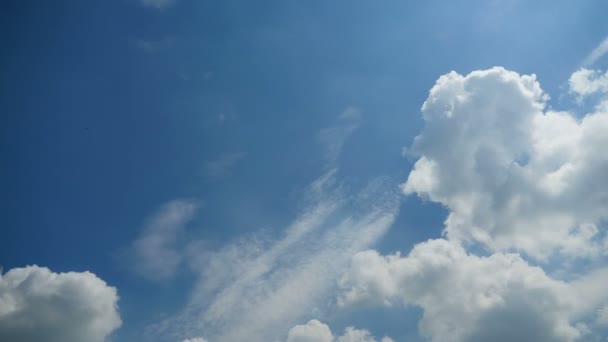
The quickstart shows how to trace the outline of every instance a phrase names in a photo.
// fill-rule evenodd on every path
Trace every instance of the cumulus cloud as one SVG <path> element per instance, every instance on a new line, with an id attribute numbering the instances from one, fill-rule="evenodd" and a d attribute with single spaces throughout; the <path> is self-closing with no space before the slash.
<path id="1" fill-rule="evenodd" d="M 452 72 L 439 78 L 422 107 L 425 126 L 408 152 L 419 157 L 402 190 L 407 194 L 415 193 L 422 197 L 442 204 L 449 209 L 449 215 L 445 222 L 445 233 L 449 239 L 465 242 L 478 242 L 493 250 L 518 249 L 541 260 L 555 253 L 576 257 L 596 257 L 607 252 L 600 240 L 605 231 L 601 223 L 608 215 L 608 156 L 603 152 L 608 143 L 608 112 L 595 112 L 578 119 L 569 112 L 558 112 L 546 109 L 547 96 L 542 90 L 534 75 L 522 75 L 497 67 L 483 71 L 475 71 L 465 76 Z M 608 76 L 586 71 L 570 81 L 577 94 L 583 95 L 604 89 L 604 80 Z"/>
<path id="2" fill-rule="evenodd" d="M 398 254 L 383 256 L 374 251 L 361 252 L 354 256 L 350 267 L 340 282 L 343 292 L 339 300 L 340 305 L 371 304 L 394 305 L 399 304 L 420 306 L 424 311 L 420 326 L 421 333 L 434 341 L 458 342 L 479 341 L 574 341 L 583 335 L 582 331 L 569 320 L 576 309 L 579 294 L 576 286 L 548 277 L 541 268 L 530 265 L 517 254 L 495 253 L 485 258 L 467 253 L 460 244 L 443 239 L 437 239 L 417 244 L 405 258 Z M 604 283 L 606 279 L 596 285 Z"/>
<path id="3" fill-rule="evenodd" d="M 570 93 L 576 95 L 579 101 L 591 95 L 599 93 L 608 93 L 608 72 L 604 73 L 598 70 L 593 70 L 582 68 L 572 74 L 569 80 Z"/>
<path id="4" fill-rule="evenodd" d="M 347 327 L 344 332 L 344 334 L 335 339 L 336 342 L 377 342 L 377 340 L 371 335 L 369 331 L 361 329 L 356 329 L 353 327 Z M 395 342 L 391 338 L 387 337 L 383 337 L 379 342 Z"/>
<path id="5" fill-rule="evenodd" d="M 115 288 L 110 286 L 90 272 L 53 273 L 47 267 L 29 266 L 22 268 L 15 268 L 0 276 L 0 340 L 5 341 L 36 342 L 42 341 L 55 342 L 79 342 L 83 341 L 102 342 L 116 329 L 121 325 L 117 304 L 118 296 Z"/>
<path id="6" fill-rule="evenodd" d="M 378 342 L 367 330 L 357 329 L 353 327 L 347 327 L 342 335 L 335 338 L 329 327 L 317 320 L 310 320 L 309 322 L 303 325 L 297 325 L 290 329 L 288 333 L 287 342 Z M 379 342 L 392 342 L 392 339 L 385 337 Z"/>
<path id="7" fill-rule="evenodd" d="M 329 327 L 317 320 L 310 320 L 309 322 L 303 325 L 297 325 L 290 329 L 288 333 L 287 342 L 333 342 L 334 337 Z"/>
<path id="8" fill-rule="evenodd" d="M 132 246 L 133 262 L 133 268 L 137 273 L 146 278 L 151 280 L 160 281 L 167 280 L 173 277 L 184 257 L 178 247 L 178 239 L 183 232 L 186 224 L 193 218 L 200 204 L 194 200 L 182 199 L 171 201 L 165 204 L 151 217 L 147 221 L 140 235 L 134 242 Z"/>

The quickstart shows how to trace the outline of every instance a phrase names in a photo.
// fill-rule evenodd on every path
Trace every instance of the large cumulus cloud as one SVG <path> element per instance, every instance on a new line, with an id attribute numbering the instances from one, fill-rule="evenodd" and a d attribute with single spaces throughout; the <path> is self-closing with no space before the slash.
<path id="1" fill-rule="evenodd" d="M 608 112 L 598 111 L 577 119 L 572 113 L 547 110 L 547 99 L 534 75 L 522 75 L 497 67 L 489 70 L 476 71 L 464 76 L 452 72 L 439 78 L 422 107 L 425 126 L 409 151 L 419 157 L 403 188 L 406 194 L 413 193 L 446 206 L 450 212 L 445 222 L 445 232 L 451 240 L 479 242 L 493 250 L 517 249 L 542 260 L 555 253 L 568 256 L 591 257 L 606 254 L 604 234 L 600 223 L 608 217 L 608 155 L 604 147 L 608 145 Z M 595 75 L 591 85 L 583 83 L 592 76 L 588 72 L 574 77 L 577 91 L 585 93 L 602 90 L 603 76 Z"/>
<path id="2" fill-rule="evenodd" d="M 41 341 L 54 342 L 100 342 L 122 324 L 118 311 L 117 304 L 118 297 L 116 289 L 110 286 L 90 272 L 53 273 L 47 267 L 30 266 L 22 268 L 15 268 L 0 276 L 0 341 L 37 342 Z"/>
<path id="3" fill-rule="evenodd" d="M 439 78 L 422 107 L 425 126 L 408 152 L 418 158 L 402 189 L 407 194 L 416 194 L 424 199 L 440 203 L 448 209 L 443 238 L 417 244 L 405 258 L 398 254 L 383 256 L 372 250 L 356 254 L 339 283 L 342 290 L 337 300 L 340 306 L 367 305 L 413 305 L 422 308 L 423 316 L 419 324 L 421 334 L 433 341 L 462 342 L 485 341 L 559 341 L 596 340 L 606 317 L 608 269 L 600 267 L 608 250 L 605 221 L 608 216 L 608 124 L 606 74 L 581 68 L 570 77 L 570 91 L 580 101 L 591 99 L 598 101 L 592 112 L 580 117 L 571 112 L 548 109 L 548 98 L 533 75 L 522 75 L 497 67 L 487 70 L 475 71 L 465 76 L 452 72 Z M 591 268 L 561 279 L 548 275 L 541 266 L 551 265 L 551 260 L 575 262 L 585 258 Z M 481 256 L 466 249 L 484 251 Z"/>

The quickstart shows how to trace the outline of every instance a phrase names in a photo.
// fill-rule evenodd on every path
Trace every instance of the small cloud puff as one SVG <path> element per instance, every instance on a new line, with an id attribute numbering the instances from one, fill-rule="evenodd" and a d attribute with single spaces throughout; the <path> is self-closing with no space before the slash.
<path id="1" fill-rule="evenodd" d="M 288 333 L 287 342 L 378 342 L 367 330 L 356 329 L 353 327 L 347 327 L 344 332 L 344 334 L 335 338 L 334 337 L 329 327 L 318 320 L 310 320 L 309 322 L 303 325 L 297 325 L 290 329 Z M 393 340 L 387 337 L 383 337 L 380 342 L 393 342 Z"/>
<path id="2" fill-rule="evenodd" d="M 608 92 L 608 72 L 604 73 L 598 70 L 593 70 L 582 68 L 572 74 L 569 80 L 570 93 L 576 95 L 579 100 L 581 100 L 593 94 L 600 93 L 604 93 Z"/>

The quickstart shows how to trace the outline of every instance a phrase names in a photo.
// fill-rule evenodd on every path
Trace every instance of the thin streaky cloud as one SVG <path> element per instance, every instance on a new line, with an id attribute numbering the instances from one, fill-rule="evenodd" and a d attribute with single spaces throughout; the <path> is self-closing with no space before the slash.
<path id="1" fill-rule="evenodd" d="M 359 117 L 351 111 L 347 111 L 347 115 L 340 118 L 341 124 L 332 127 L 331 139 L 320 142 L 333 153 L 320 177 L 311 183 L 303 195 L 307 200 L 307 204 L 284 229 L 281 237 L 269 239 L 254 233 L 237 240 L 215 251 L 205 248 L 205 242 L 194 241 L 186 247 L 186 256 L 193 271 L 198 277 L 187 304 L 179 313 L 167 319 L 147 327 L 145 335 L 148 340 L 159 338 L 182 339 L 186 336 L 203 335 L 211 341 L 228 342 L 248 340 L 259 341 L 274 341 L 285 337 L 289 329 L 295 325 L 328 313 L 327 303 L 331 303 L 337 280 L 353 255 L 374 245 L 389 229 L 396 217 L 398 210 L 398 188 L 395 180 L 378 177 L 357 191 L 345 191 L 336 179 L 339 146 L 347 139 L 353 129 L 351 120 Z"/>
<path id="2" fill-rule="evenodd" d="M 226 153 L 221 155 L 218 159 L 206 162 L 204 166 L 204 172 L 205 176 L 208 181 L 216 181 L 227 177 L 231 175 L 234 168 L 240 161 L 246 157 L 246 153 L 242 152 L 236 152 L 234 153 Z"/>
<path id="3" fill-rule="evenodd" d="M 360 110 L 354 107 L 347 107 L 339 117 L 339 123 L 334 126 L 328 127 L 320 130 L 317 135 L 317 140 L 325 146 L 325 156 L 327 164 L 331 167 L 336 163 L 345 143 L 352 134 L 356 131 L 360 124 L 361 120 L 361 114 Z"/>
<path id="4" fill-rule="evenodd" d="M 327 314 L 323 303 L 329 303 L 335 286 L 335 281 L 344 269 L 353 255 L 374 245 L 386 232 L 392 224 L 398 211 L 395 189 L 397 185 L 378 180 L 353 196 L 338 194 L 332 184 L 318 195 L 318 202 L 303 210 L 287 228 L 283 237 L 273 241 L 260 241 L 255 235 L 227 246 L 215 253 L 193 246 L 189 258 L 199 264 L 192 267 L 200 276 L 188 303 L 181 313 L 157 324 L 148 327 L 146 337 L 152 339 L 156 336 L 171 338 L 183 338 L 181 334 L 209 336 L 209 341 L 228 342 L 248 340 L 263 341 L 273 341 L 285 335 L 291 326 L 313 318 L 310 313 L 320 310 L 319 315 Z M 359 208 L 369 208 L 363 212 Z"/>
<path id="5" fill-rule="evenodd" d="M 593 49 L 591 53 L 584 59 L 583 64 L 585 66 L 590 66 L 594 64 L 608 53 L 608 37 L 606 37 L 597 47 Z"/>
<path id="6" fill-rule="evenodd" d="M 181 252 L 178 249 L 178 238 L 184 233 L 185 227 L 194 217 L 197 211 L 200 207 L 200 203 L 194 200 L 188 199 L 176 199 L 164 204 L 153 216 L 148 219 L 139 236 L 134 242 L 131 249 L 133 268 L 136 273 L 149 280 L 158 281 L 165 281 L 171 279 L 175 274 L 182 260 Z"/>

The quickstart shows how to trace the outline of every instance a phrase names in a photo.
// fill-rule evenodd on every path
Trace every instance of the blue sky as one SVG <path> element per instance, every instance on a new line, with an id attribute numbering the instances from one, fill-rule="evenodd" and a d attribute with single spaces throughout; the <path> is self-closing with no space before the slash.
<path id="1" fill-rule="evenodd" d="M 104 341 L 178 341 L 198 337 L 220 342 L 238 340 L 237 332 L 248 333 L 253 340 L 324 341 L 322 337 L 304 339 L 309 330 L 329 328 L 338 337 L 349 326 L 398 341 L 446 341 L 432 313 L 441 310 L 404 290 L 387 291 L 402 280 L 380 284 L 375 275 L 357 277 L 355 254 L 373 264 L 396 251 L 406 260 L 413 247 L 442 249 L 425 240 L 453 243 L 467 251 L 459 265 L 479 255 L 501 258 L 508 252 L 520 253 L 525 267 L 540 265 L 548 290 L 601 278 L 607 255 L 605 151 L 591 149 L 602 138 L 601 105 L 608 92 L 606 47 L 608 4 L 603 1 L 387 1 L 263 1 L 118 0 L 114 1 L 6 1 L 1 4 L 0 105 L 2 109 L 2 242 L 0 261 L 8 283 L 10 269 L 44 273 L 46 281 L 63 272 L 92 272 L 96 284 L 119 306 L 103 311 L 110 318 L 102 335 L 74 335 Z M 475 215 L 465 214 L 458 184 L 474 189 L 467 201 L 488 197 L 495 201 L 528 193 L 515 175 L 508 191 L 485 182 L 471 183 L 465 166 L 470 153 L 487 147 L 487 174 L 501 174 L 491 156 L 514 151 L 513 163 L 531 157 L 529 172 L 549 198 L 535 193 L 528 197 L 546 204 L 509 214 L 480 205 L 470 207 Z M 547 144 L 572 154 L 520 147 L 506 148 L 528 122 L 522 101 L 494 80 L 515 78 L 506 69 L 521 75 L 533 74 L 549 99 L 541 115 L 557 110 L 581 119 L 580 127 L 550 131 Z M 440 77 L 452 70 L 463 76 L 445 84 L 471 84 L 475 107 L 453 107 L 466 113 L 492 112 L 510 124 L 485 125 L 484 115 L 462 122 L 462 133 L 488 132 L 475 141 L 458 138 L 433 119 L 434 108 L 443 108 L 441 85 L 437 83 L 437 103 L 428 93 Z M 562 323 L 546 341 L 598 340 L 607 336 L 608 300 L 604 306 L 573 309 L 550 321 Z M 557 169 L 556 162 L 586 166 L 564 180 L 541 176 Z M 455 342 L 490 338 L 467 323 L 470 330 L 450 333 Z M 35 335 L 20 335 L 6 315 L 0 336 L 35 340 Z M 0 305 L 27 295 L 0 288 Z M 581 121 L 597 113 L 596 134 Z M 569 148 L 555 136 L 582 136 Z M 439 176 L 433 167 L 454 171 L 453 177 Z M 535 140 L 545 129 L 534 128 L 529 135 Z M 475 74 L 498 65 L 506 70 Z M 461 222 L 443 224 L 450 213 Z M 519 340 L 542 340 L 523 332 Z M 510 214 L 530 217 L 529 221 L 507 218 Z M 376 287 L 375 297 L 358 292 Z M 424 119 L 420 109 L 426 100 L 429 108 Z M 521 122 L 522 127 L 508 131 L 511 122 Z M 575 243 L 557 244 L 565 235 Z M 378 255 L 357 253 L 372 248 Z M 582 200 L 581 191 L 596 199 Z M 576 189 L 562 190 L 563 181 Z M 596 74 L 576 73 L 596 69 Z"/>

